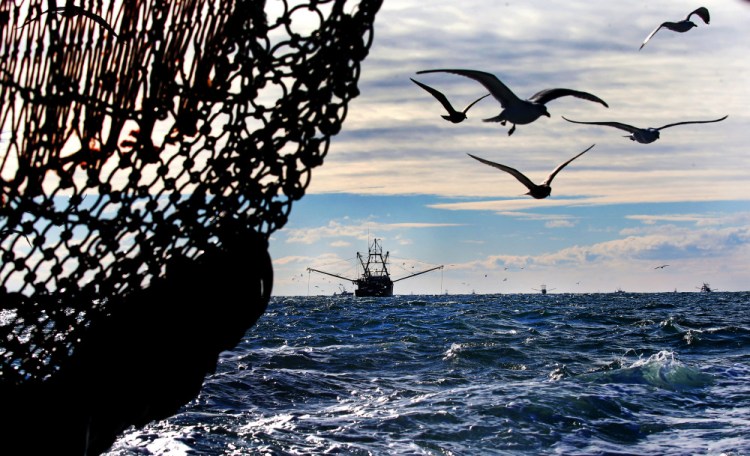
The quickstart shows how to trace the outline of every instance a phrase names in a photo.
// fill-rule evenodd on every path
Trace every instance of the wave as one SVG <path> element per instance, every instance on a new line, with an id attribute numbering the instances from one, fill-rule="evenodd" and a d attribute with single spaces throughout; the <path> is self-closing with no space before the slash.
<path id="1" fill-rule="evenodd" d="M 643 360 L 636 361 L 628 367 L 582 375 L 578 377 L 597 383 L 632 384 L 648 385 L 667 390 L 678 391 L 708 387 L 714 383 L 714 377 L 693 367 L 687 366 L 675 358 L 674 352 L 663 350 Z"/>

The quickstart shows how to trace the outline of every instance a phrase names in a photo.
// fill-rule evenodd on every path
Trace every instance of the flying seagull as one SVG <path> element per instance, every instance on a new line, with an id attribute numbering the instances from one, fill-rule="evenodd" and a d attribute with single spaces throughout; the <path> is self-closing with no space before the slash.
<path id="1" fill-rule="evenodd" d="M 56 13 L 68 19 L 77 16 L 83 16 L 93 21 L 108 31 L 117 39 L 119 37 L 109 23 L 100 16 L 87 10 L 80 6 L 75 5 L 72 1 L 68 0 L 65 5 L 52 8 L 43 11 L 38 15 L 27 20 L 20 26 L 17 28 L 22 28 L 32 22 L 39 19 L 43 15 L 49 13 Z"/>
<path id="2" fill-rule="evenodd" d="M 414 83 L 421 87 L 439 101 L 448 112 L 448 115 L 441 115 L 442 118 L 456 124 L 461 122 L 467 118 L 466 113 L 471 107 L 479 101 L 490 95 L 489 93 L 477 99 L 471 103 L 462 111 L 457 111 L 450 103 L 445 95 L 439 91 L 429 86 L 411 78 L 410 78 Z"/>
<path id="3" fill-rule="evenodd" d="M 553 172 L 547 177 L 543 183 L 538 185 L 533 183 L 530 179 L 516 169 L 477 157 L 471 154 L 467 154 L 477 160 L 483 163 L 511 174 L 520 182 L 530 190 L 525 194 L 537 199 L 543 199 L 549 196 L 551 192 L 551 188 L 550 185 L 555 176 L 566 166 L 571 162 L 582 155 L 595 146 L 593 144 L 585 150 L 572 158 L 557 166 Z"/>
<path id="4" fill-rule="evenodd" d="M 669 264 L 663 264 L 665 265 L 661 265 L 654 268 L 655 269 L 662 269 L 669 266 Z"/>
<path id="5" fill-rule="evenodd" d="M 728 117 L 728 115 L 721 118 L 713 120 L 697 121 L 688 121 L 669 124 L 656 128 L 639 128 L 619 122 L 587 122 L 571 120 L 562 116 L 566 121 L 574 123 L 596 125 L 601 125 L 613 127 L 630 132 L 632 134 L 624 136 L 643 144 L 649 144 L 659 139 L 660 135 L 659 130 L 678 125 L 702 123 L 710 123 L 722 121 Z"/>
<path id="6" fill-rule="evenodd" d="M 526 100 L 522 100 L 516 95 L 494 75 L 483 71 L 459 69 L 435 69 L 418 71 L 418 74 L 442 72 L 452 73 L 470 78 L 482 84 L 500 103 L 503 109 L 498 116 L 482 120 L 486 122 L 499 122 L 504 126 L 508 121 L 514 126 L 508 131 L 508 135 L 512 135 L 516 128 L 517 124 L 528 124 L 543 116 L 551 117 L 545 104 L 551 101 L 564 96 L 572 96 L 599 103 L 607 107 L 607 103 L 590 93 L 563 88 L 554 88 L 542 90 Z"/>
<path id="7" fill-rule="evenodd" d="M 642 43 L 639 49 L 640 51 L 652 37 L 663 27 L 675 32 L 684 33 L 697 26 L 695 23 L 690 20 L 691 16 L 695 14 L 701 18 L 705 24 L 709 24 L 710 20 L 709 10 L 705 7 L 699 7 L 688 15 L 685 19 L 678 22 L 664 22 L 651 32 Z"/>

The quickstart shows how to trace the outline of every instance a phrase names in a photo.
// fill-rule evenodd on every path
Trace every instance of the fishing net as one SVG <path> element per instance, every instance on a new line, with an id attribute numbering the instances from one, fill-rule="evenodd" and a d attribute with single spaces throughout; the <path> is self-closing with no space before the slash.
<path id="1" fill-rule="evenodd" d="M 58 4 L 53 0 L 0 0 L 0 397 L 3 413 L 15 425 L 3 428 L 3 442 L 19 438 L 31 427 L 93 454 L 105 450 L 122 429 L 170 415 L 197 394 L 205 374 L 214 370 L 219 352 L 233 347 L 265 310 L 272 286 L 272 268 L 267 250 L 268 236 L 285 225 L 293 203 L 304 195 L 313 168 L 322 165 L 331 137 L 339 132 L 350 100 L 358 95 L 359 68 L 371 45 L 373 21 L 382 0 L 341 1 L 337 0 L 76 0 Z"/>

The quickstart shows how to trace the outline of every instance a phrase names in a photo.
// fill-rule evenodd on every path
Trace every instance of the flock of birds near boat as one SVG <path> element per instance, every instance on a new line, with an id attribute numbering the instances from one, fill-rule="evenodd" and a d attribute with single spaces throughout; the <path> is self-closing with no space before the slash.
<path id="1" fill-rule="evenodd" d="M 460 123 L 467 119 L 467 111 L 490 94 L 498 101 L 503 109 L 497 116 L 482 120 L 486 122 L 498 122 L 502 125 L 511 124 L 508 136 L 515 132 L 516 126 L 530 124 L 543 116 L 551 117 L 546 104 L 561 97 L 570 96 L 597 103 L 609 108 L 605 101 L 591 93 L 564 88 L 553 88 L 541 90 L 527 99 L 521 99 L 493 74 L 482 71 L 465 69 L 434 69 L 418 71 L 417 74 L 440 73 L 451 73 L 472 79 L 483 85 L 489 93 L 473 101 L 461 111 L 456 110 L 443 93 L 417 80 L 409 78 L 416 84 L 429 93 L 440 102 L 447 112 L 442 118 L 453 123 Z M 591 145 L 582 152 L 557 166 L 541 184 L 535 184 L 521 172 L 511 167 L 469 154 L 468 155 L 482 163 L 494 167 L 510 174 L 529 190 L 526 194 L 536 199 L 543 199 L 551 195 L 551 183 L 555 176 L 570 163 L 595 146 Z M 660 136 L 660 130 L 679 125 L 720 122 L 729 117 L 725 116 L 717 119 L 674 122 L 657 128 L 641 128 L 615 121 L 602 121 L 588 122 L 572 120 L 562 116 L 564 120 L 572 123 L 607 126 L 626 131 L 630 140 L 643 144 L 654 143 Z M 707 8 L 699 7 L 682 20 L 677 22 L 663 22 L 646 37 L 639 49 L 640 51 L 662 28 L 680 33 L 686 32 L 697 26 L 691 19 L 694 14 L 706 24 L 710 23 L 710 15 Z"/>

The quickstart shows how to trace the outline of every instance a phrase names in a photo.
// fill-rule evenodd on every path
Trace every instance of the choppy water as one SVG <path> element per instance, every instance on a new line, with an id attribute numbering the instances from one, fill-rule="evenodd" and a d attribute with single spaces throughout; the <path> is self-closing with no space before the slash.
<path id="1" fill-rule="evenodd" d="M 713 293 L 649 294 L 406 296 L 390 298 L 273 298 L 267 312 L 236 349 L 223 355 L 216 373 L 207 379 L 201 395 L 174 417 L 124 434 L 109 455 L 287 455 L 312 454 L 383 455 L 647 454 L 652 455 L 715 454 L 735 455 L 750 454 L 750 293 Z"/>

